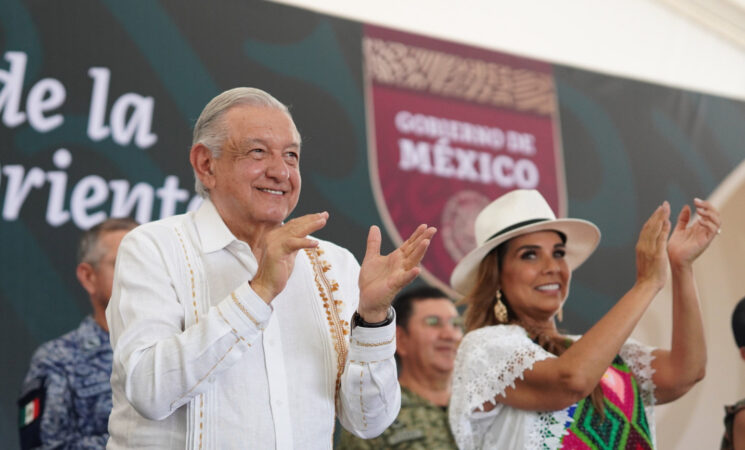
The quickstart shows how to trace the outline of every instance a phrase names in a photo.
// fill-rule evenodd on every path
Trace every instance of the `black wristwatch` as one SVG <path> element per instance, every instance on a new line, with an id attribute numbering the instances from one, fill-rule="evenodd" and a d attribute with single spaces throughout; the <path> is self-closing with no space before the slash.
<path id="1" fill-rule="evenodd" d="M 393 322 L 395 315 L 393 308 L 389 307 L 386 318 L 383 321 L 374 323 L 365 322 L 356 310 L 352 317 L 352 323 L 354 327 L 358 326 L 368 328 L 375 328 L 387 326 Z"/>

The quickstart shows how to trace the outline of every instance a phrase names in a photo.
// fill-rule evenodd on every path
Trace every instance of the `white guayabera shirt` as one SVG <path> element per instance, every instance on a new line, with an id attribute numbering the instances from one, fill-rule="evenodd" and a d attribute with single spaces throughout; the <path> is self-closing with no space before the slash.
<path id="1" fill-rule="evenodd" d="M 299 449 L 331 449 L 335 415 L 346 429 L 364 438 L 378 435 L 396 418 L 401 403 L 394 359 L 396 323 L 380 328 L 350 328 L 351 317 L 357 306 L 359 265 L 349 251 L 322 240 L 318 251 L 299 251 L 288 285 L 268 306 L 247 284 L 257 270 L 257 262 L 249 246 L 232 235 L 211 202 L 205 201 L 197 211 L 140 226 L 125 237 L 118 252 L 112 297 L 107 313 L 114 358 L 112 377 L 113 407 L 109 422 L 109 448 Z"/>

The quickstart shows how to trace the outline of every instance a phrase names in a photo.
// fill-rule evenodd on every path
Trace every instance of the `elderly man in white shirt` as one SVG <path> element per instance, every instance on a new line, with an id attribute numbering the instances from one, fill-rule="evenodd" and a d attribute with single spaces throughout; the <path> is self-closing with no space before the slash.
<path id="1" fill-rule="evenodd" d="M 197 189 L 206 199 L 197 211 L 143 225 L 127 235 L 119 249 L 112 298 L 107 311 L 114 357 L 112 378 L 113 408 L 109 421 L 109 448 L 268 449 L 331 449 L 335 417 L 351 432 L 365 439 L 379 435 L 399 414 L 400 394 L 395 365 L 395 318 L 389 304 L 396 293 L 419 273 L 418 266 L 436 229 L 421 225 L 404 244 L 389 255 L 380 255 L 380 230 L 374 226 L 369 231 L 366 254 L 361 267 L 347 250 L 309 235 L 325 226 L 329 213 L 310 214 L 284 222 L 297 204 L 301 183 L 299 170 L 300 136 L 286 107 L 267 93 L 254 88 L 236 88 L 220 94 L 206 106 L 195 126 L 190 158 L 197 180 Z"/>

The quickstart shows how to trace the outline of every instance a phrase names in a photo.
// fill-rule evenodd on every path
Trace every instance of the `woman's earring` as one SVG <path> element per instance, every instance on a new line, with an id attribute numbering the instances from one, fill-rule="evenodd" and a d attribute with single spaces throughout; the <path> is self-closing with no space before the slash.
<path id="1" fill-rule="evenodd" d="M 557 320 L 560 322 L 564 321 L 563 320 L 563 308 L 564 307 L 560 308 L 556 315 Z"/>
<path id="2" fill-rule="evenodd" d="M 496 302 L 494 306 L 494 312 L 497 322 L 502 323 L 506 323 L 508 318 L 508 313 L 507 309 L 505 305 L 502 301 L 502 295 L 501 290 L 498 289 L 496 292 Z"/>

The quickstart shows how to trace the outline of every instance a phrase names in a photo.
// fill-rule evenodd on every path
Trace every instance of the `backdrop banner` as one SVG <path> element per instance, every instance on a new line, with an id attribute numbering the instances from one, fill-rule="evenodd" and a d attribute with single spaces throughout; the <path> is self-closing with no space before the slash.
<path id="1" fill-rule="evenodd" d="M 459 260 L 476 246 L 472 225 L 478 212 L 492 200 L 513 189 L 539 189 L 557 213 L 564 211 L 565 189 L 559 139 L 555 139 L 558 124 L 557 105 L 551 66 L 544 63 L 365 25 L 363 45 L 371 182 L 377 205 L 390 236 L 398 245 L 423 222 L 439 228 L 423 261 L 423 277 L 456 296 L 449 286 L 450 274 Z"/>

